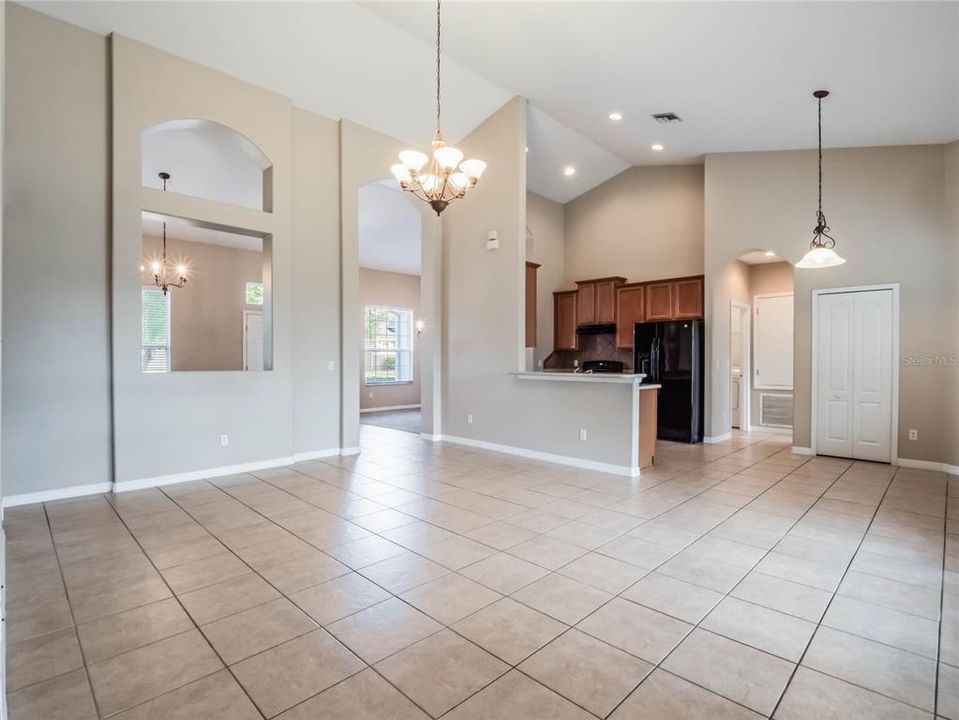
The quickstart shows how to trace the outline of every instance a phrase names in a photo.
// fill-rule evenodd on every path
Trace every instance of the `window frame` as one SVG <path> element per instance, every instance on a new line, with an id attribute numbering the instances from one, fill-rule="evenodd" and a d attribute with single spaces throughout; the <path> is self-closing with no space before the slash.
<path id="1" fill-rule="evenodd" d="M 414 343 L 415 309 L 406 307 L 372 303 L 364 306 L 363 313 L 363 385 L 366 387 L 404 385 L 412 384 L 414 380 Z M 371 347 L 367 330 L 370 312 L 374 309 L 404 314 L 408 317 L 407 327 L 408 331 L 408 348 L 402 349 L 398 347 L 394 349 Z M 408 365 L 409 379 L 399 379 L 398 372 L 396 380 L 369 380 L 369 369 L 368 360 L 370 352 L 377 353 L 395 353 L 398 368 L 400 364 L 400 354 L 408 354 Z"/>

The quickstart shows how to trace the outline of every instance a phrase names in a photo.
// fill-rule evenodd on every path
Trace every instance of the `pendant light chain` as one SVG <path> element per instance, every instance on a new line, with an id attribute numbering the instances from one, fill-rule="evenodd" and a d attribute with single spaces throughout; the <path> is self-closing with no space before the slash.
<path id="1" fill-rule="evenodd" d="M 437 0 L 436 21 L 436 35 L 437 39 L 436 56 L 436 103 L 437 107 L 436 118 L 436 134 L 440 137 L 441 99 L 441 1 Z"/>
<path id="2" fill-rule="evenodd" d="M 819 215 L 822 216 L 822 159 L 822 98 L 817 98 L 818 104 L 818 207 Z"/>

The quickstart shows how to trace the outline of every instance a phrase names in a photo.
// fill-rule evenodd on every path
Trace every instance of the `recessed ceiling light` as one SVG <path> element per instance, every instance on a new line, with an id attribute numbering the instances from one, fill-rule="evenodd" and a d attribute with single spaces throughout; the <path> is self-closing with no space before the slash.
<path id="1" fill-rule="evenodd" d="M 623 119 L 623 117 L 622 113 L 618 112 L 611 112 L 608 116 L 609 119 L 615 121 L 619 121 Z"/>
<path id="2" fill-rule="evenodd" d="M 657 143 L 650 146 L 653 151 L 660 151 L 664 150 L 664 146 L 661 144 Z"/>
<path id="3" fill-rule="evenodd" d="M 563 173 L 566 177 L 570 177 L 575 175 L 576 171 L 575 166 L 570 165 L 563 168 Z"/>
<path id="4" fill-rule="evenodd" d="M 764 252 L 764 256 L 769 257 L 775 257 L 776 253 L 772 251 L 768 250 Z"/>

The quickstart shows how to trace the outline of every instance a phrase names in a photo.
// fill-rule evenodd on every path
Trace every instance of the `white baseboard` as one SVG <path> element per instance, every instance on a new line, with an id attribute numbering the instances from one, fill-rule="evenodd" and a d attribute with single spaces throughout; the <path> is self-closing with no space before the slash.
<path id="1" fill-rule="evenodd" d="M 793 428 L 775 427 L 771 426 L 755 425 L 751 429 L 755 432 L 783 435 L 793 435 Z"/>
<path id="2" fill-rule="evenodd" d="M 639 468 L 612 464 L 533 450 L 473 439 L 447 435 L 442 435 L 442 441 L 451 443 L 480 448 L 517 456 L 618 475 L 632 477 L 640 476 Z"/>
<path id="3" fill-rule="evenodd" d="M 792 446 L 790 451 L 794 454 L 808 456 L 814 455 L 814 453 L 810 447 L 798 446 Z"/>
<path id="4" fill-rule="evenodd" d="M 731 439 L 732 435 L 732 432 L 728 432 L 718 436 L 704 436 L 703 442 L 707 444 L 715 444 L 726 441 Z"/>
<path id="5" fill-rule="evenodd" d="M 901 467 L 913 469 L 919 469 L 942 472 L 955 475 L 959 475 L 959 465 L 954 465 L 938 462 L 904 458 L 899 458 L 893 463 Z"/>
<path id="6" fill-rule="evenodd" d="M 412 409 L 420 409 L 422 404 L 411 404 L 407 405 L 400 405 L 360 409 L 360 414 L 376 412 Z"/>
<path id="7" fill-rule="evenodd" d="M 298 453 L 294 453 L 293 457 L 294 463 L 298 463 L 318 459 L 336 456 L 341 452 L 339 448 L 330 448 L 328 449 Z"/>
<path id="8" fill-rule="evenodd" d="M 219 477 L 274 468 L 294 464 L 294 457 L 282 457 L 269 460 L 226 466 L 217 467 L 134 480 L 123 481 L 115 483 L 114 492 L 124 492 L 192 481 Z"/>
<path id="9" fill-rule="evenodd" d="M 110 492 L 112 488 L 112 482 L 99 483 L 34 492 L 3 497 L 2 504 L 4 508 L 73 498 Z"/>
<path id="10" fill-rule="evenodd" d="M 432 442 L 439 442 L 443 440 L 444 436 L 440 434 L 419 433 L 423 439 L 428 440 Z"/>
<path id="11" fill-rule="evenodd" d="M 338 451 L 340 455 L 355 455 L 361 453 L 361 449 L 358 445 L 353 447 L 342 448 Z"/>

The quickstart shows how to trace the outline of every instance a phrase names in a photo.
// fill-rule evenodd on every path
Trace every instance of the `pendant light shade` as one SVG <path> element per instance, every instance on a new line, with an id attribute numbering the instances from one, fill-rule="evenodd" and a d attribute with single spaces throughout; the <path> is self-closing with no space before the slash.
<path id="1" fill-rule="evenodd" d="M 822 207 L 822 100 L 829 95 L 829 91 L 823 90 L 817 90 L 812 95 L 817 99 L 818 109 L 818 198 L 817 223 L 814 229 L 814 236 L 809 249 L 802 259 L 794 266 L 801 268 L 816 269 L 837 266 L 847 262 L 835 250 L 835 241 L 829 233 L 830 229 L 827 223 Z"/>

